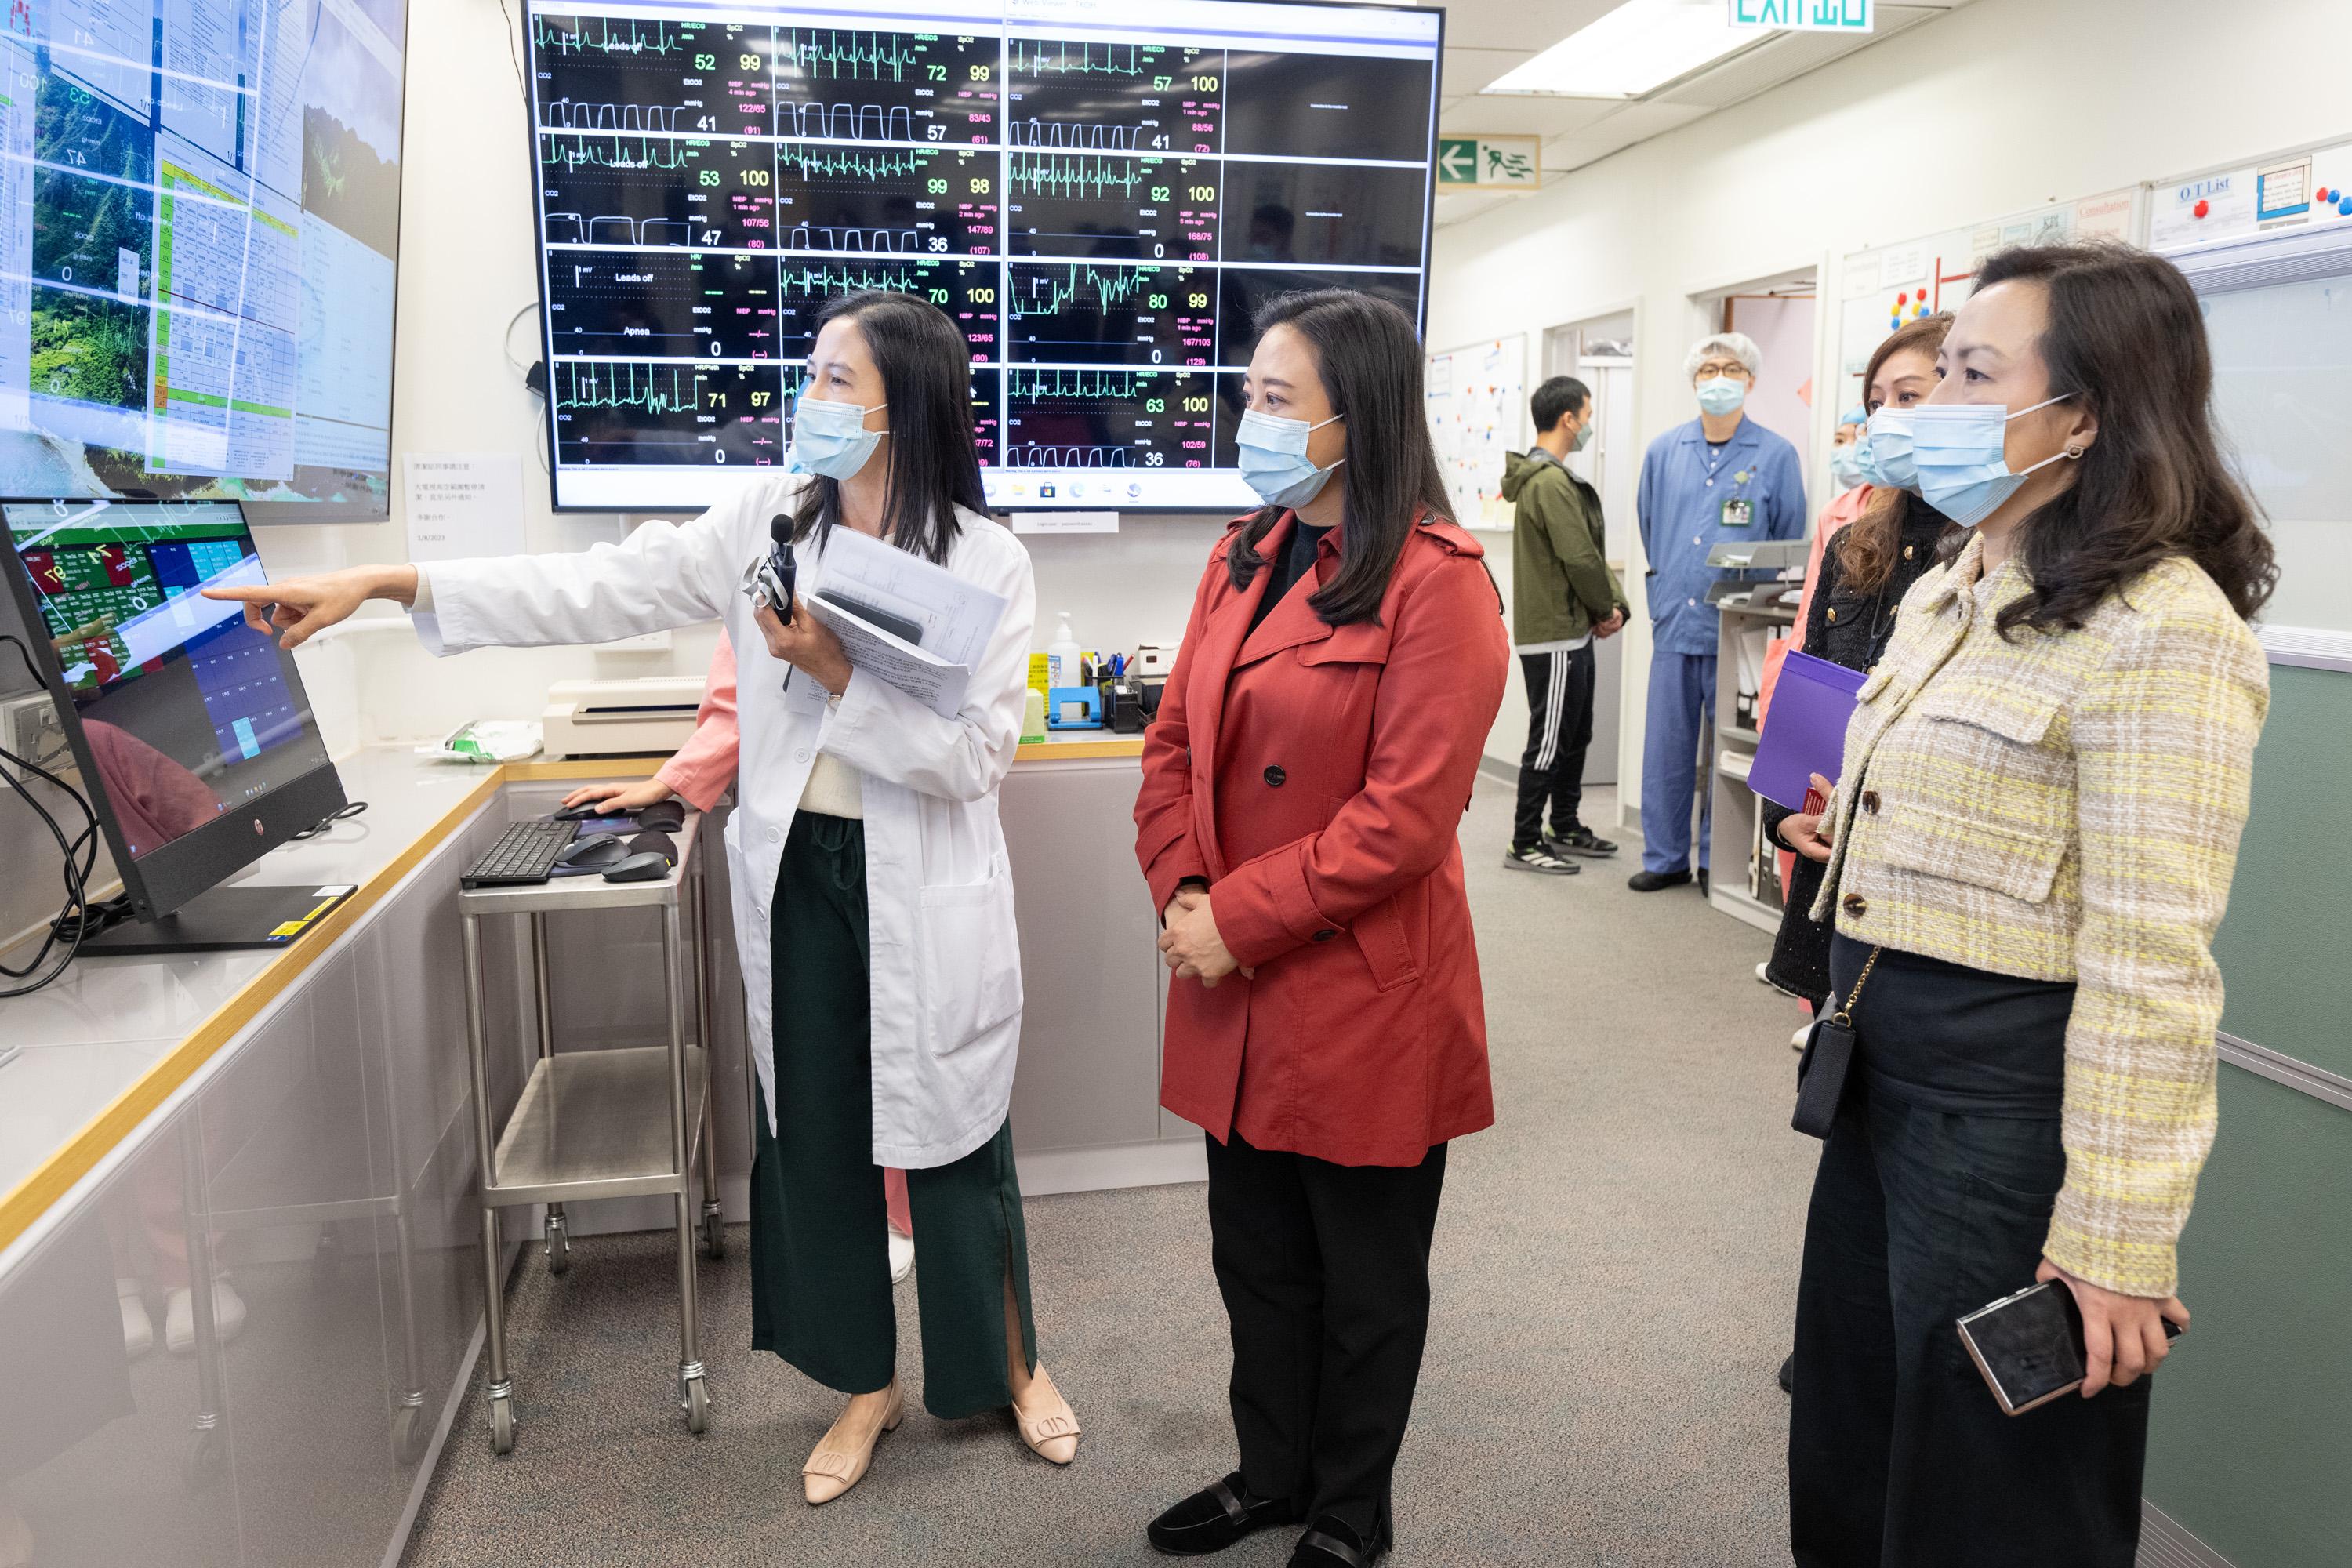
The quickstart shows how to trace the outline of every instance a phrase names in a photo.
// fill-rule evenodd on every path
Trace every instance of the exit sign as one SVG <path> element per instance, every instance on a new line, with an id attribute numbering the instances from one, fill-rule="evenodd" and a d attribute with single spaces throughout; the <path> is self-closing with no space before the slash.
<path id="1" fill-rule="evenodd" d="M 1874 0 L 1727 0 L 1728 25 L 1737 29 L 1814 31 L 1868 35 L 1874 31 Z"/>
<path id="2" fill-rule="evenodd" d="M 1540 141 L 1538 137 L 1512 135 L 1465 136 L 1440 136 L 1437 145 L 1437 190 L 1439 194 L 1475 191 L 1535 191 L 1540 188 Z"/>

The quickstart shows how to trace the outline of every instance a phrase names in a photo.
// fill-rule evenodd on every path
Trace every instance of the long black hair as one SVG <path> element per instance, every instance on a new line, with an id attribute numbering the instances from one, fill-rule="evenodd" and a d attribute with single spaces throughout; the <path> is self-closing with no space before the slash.
<path id="1" fill-rule="evenodd" d="M 1975 279 L 1979 290 L 2009 280 L 2036 283 L 2045 290 L 2047 321 L 2040 345 L 2052 393 L 2072 393 L 2098 420 L 2097 437 L 2076 462 L 2076 481 L 2024 520 L 2018 548 L 2032 590 L 2001 611 L 1999 629 L 2079 627 L 2105 598 L 2168 556 L 2184 555 L 2208 573 L 2242 618 L 2251 618 L 2267 600 L 2278 578 L 2274 554 L 2252 501 L 2224 462 L 2211 412 L 2212 368 L 2205 327 L 2194 291 L 2177 267 L 2150 254 L 2118 245 L 2079 243 L 2010 248 L 1989 258 Z"/>
<path id="2" fill-rule="evenodd" d="M 1297 331 L 1313 351 L 1318 375 L 1335 415 L 1346 416 L 1346 459 L 1339 470 L 1343 489 L 1341 566 L 1333 578 L 1309 596 L 1308 605 L 1329 626 L 1374 621 L 1408 536 L 1423 517 L 1448 518 L 1452 510 L 1428 431 L 1423 396 L 1422 349 L 1412 319 L 1387 300 L 1350 289 L 1327 289 L 1288 293 L 1271 300 L 1255 317 L 1259 335 L 1279 324 Z M 1247 518 L 1226 552 L 1230 581 L 1236 589 L 1246 588 L 1265 563 L 1255 547 L 1286 510 L 1266 506 Z"/>
<path id="3" fill-rule="evenodd" d="M 961 528 L 956 507 L 984 513 L 986 505 L 974 433 L 967 341 L 946 314 L 927 301 L 901 293 L 870 290 L 835 298 L 822 310 L 817 325 L 847 320 L 858 329 L 878 370 L 887 407 L 887 474 L 882 538 L 914 553 L 942 563 Z M 795 540 L 831 527 L 840 517 L 841 484 L 822 476 L 813 477 L 799 496 L 794 515 Z"/>

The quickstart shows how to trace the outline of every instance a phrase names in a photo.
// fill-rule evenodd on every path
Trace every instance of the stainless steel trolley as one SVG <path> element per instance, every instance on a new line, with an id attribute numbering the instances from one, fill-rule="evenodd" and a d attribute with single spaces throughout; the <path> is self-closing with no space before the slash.
<path id="1" fill-rule="evenodd" d="M 699 1240 L 711 1258 L 723 1253 L 724 1236 L 715 1176 L 708 1043 L 709 972 L 702 859 L 696 851 L 701 816 L 690 813 L 674 837 L 680 862 L 664 880 L 611 884 L 595 876 L 556 879 L 541 885 L 463 890 L 459 894 L 477 1149 L 482 1178 L 482 1256 L 487 1291 L 488 1398 L 494 1451 L 511 1451 L 515 1426 L 502 1299 L 498 1210 L 509 1205 L 546 1204 L 545 1252 L 551 1271 L 562 1275 L 570 1267 L 566 1202 L 663 1194 L 675 1197 L 680 1319 L 677 1401 L 691 1433 L 706 1431 L 710 1398 L 698 1350 L 695 1223 L 689 1169 L 699 1157 L 702 1197 Z M 551 912 L 625 908 L 660 909 L 667 1045 L 558 1053 L 553 1049 L 545 921 Z M 496 914 L 529 917 L 540 1052 L 511 1116 L 496 1131 L 489 1124 L 480 920 Z M 690 924 L 694 956 L 691 1041 L 680 977 L 681 923 Z"/>

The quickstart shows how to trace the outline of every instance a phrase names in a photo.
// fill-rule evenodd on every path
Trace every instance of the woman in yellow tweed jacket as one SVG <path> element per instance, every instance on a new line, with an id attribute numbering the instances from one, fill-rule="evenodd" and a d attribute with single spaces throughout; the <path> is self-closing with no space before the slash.
<path id="1" fill-rule="evenodd" d="M 2176 269 L 2144 252 L 2059 246 L 1993 257 L 1938 353 L 1939 386 L 1909 426 L 1921 495 L 1972 532 L 1906 595 L 1888 652 L 1862 690 L 1822 835 L 1833 847 L 1814 918 L 1835 918 L 1832 985 L 1848 1003 L 1859 1046 L 1816 1178 L 1801 1280 L 1790 1458 L 1794 1560 L 1809 1568 L 2063 1563 L 2074 1568 L 2130 1568 L 2136 1555 L 2151 1372 L 2166 1352 L 2165 1317 L 2185 1325 L 2174 1251 L 2214 1129 L 2215 1040 L 2222 986 L 2210 953 L 2248 805 L 2251 757 L 2267 706 L 2267 663 L 2247 624 L 2275 577 L 2268 542 L 2219 455 L 2210 417 L 2210 364 L 2195 297 Z M 2061 1280 L 2081 1307 L 2091 1373 L 2079 1397 L 2006 1418 L 1966 1357 L 1953 1320 L 2038 1279 Z"/>

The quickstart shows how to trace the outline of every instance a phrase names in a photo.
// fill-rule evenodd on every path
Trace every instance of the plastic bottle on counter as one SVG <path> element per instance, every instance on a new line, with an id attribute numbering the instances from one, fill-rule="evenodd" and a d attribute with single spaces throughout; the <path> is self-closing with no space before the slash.
<path id="1" fill-rule="evenodd" d="M 1075 637 L 1069 612 L 1061 612 L 1057 634 L 1047 648 L 1050 687 L 1069 688 L 1081 684 L 1080 669 L 1083 655 Z"/>
<path id="2" fill-rule="evenodd" d="M 1024 713 L 1020 739 L 1022 743 L 1038 743 L 1047 739 L 1047 728 L 1045 694 L 1033 688 L 1024 690 Z"/>

